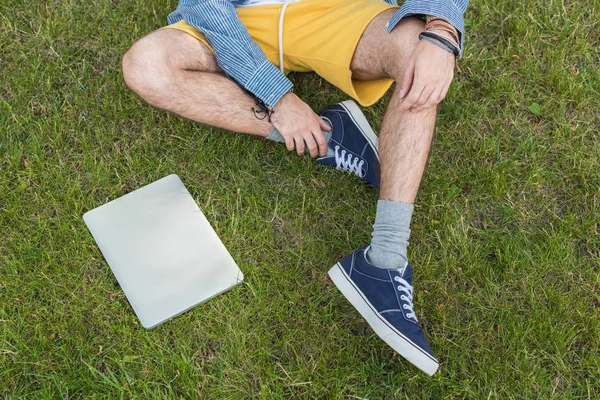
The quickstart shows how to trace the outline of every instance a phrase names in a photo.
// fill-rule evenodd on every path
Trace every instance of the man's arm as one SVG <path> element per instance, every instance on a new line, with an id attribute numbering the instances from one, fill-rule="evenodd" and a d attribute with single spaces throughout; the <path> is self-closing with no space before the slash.
<path id="1" fill-rule="evenodd" d="M 427 108 L 437 106 L 445 97 L 452 81 L 455 62 L 455 55 L 426 40 L 421 40 L 419 44 L 407 62 L 402 82 L 399 81 L 400 95 L 404 100 L 400 108 L 406 111 L 419 112 Z M 464 16 L 469 0 L 406 0 L 386 26 L 389 34 L 403 17 L 414 15 L 421 15 L 439 17 L 446 20 L 455 27 L 458 32 L 460 42 L 459 57 L 462 57 L 464 38 Z M 396 0 L 384 0 L 390 4 Z"/>
<path id="2" fill-rule="evenodd" d="M 246 28 L 239 19 L 233 3 L 241 0 L 180 0 L 177 9 L 168 16 L 168 22 L 172 24 L 183 20 L 204 34 L 207 40 L 213 48 L 215 56 L 219 65 L 224 72 L 247 90 L 263 101 L 267 106 L 272 107 L 287 93 L 294 87 L 289 79 L 267 59 L 264 53 L 260 48 L 251 38 Z"/>
<path id="3" fill-rule="evenodd" d="M 182 20 L 202 32 L 213 49 L 218 64 L 225 73 L 275 111 L 271 118 L 273 125 L 283 137 L 288 150 L 296 149 L 298 155 L 303 155 L 307 148 L 312 157 L 323 156 L 327 153 L 327 144 L 322 130 L 329 131 L 330 127 L 304 102 L 291 92 L 293 86 L 283 73 L 270 62 L 260 48 L 251 38 L 246 28 L 240 20 L 234 6 L 242 0 L 180 0 L 177 9 L 168 16 L 168 22 L 172 24 Z"/>
<path id="4" fill-rule="evenodd" d="M 429 15 L 444 18 L 456 28 L 459 34 L 461 43 L 460 48 L 460 57 L 462 57 L 462 52 L 464 41 L 464 14 L 470 0 L 406 0 L 400 8 L 388 23 L 388 34 L 393 29 L 402 18 L 412 15 Z M 388 2 L 394 1 L 392 0 L 385 0 Z"/>

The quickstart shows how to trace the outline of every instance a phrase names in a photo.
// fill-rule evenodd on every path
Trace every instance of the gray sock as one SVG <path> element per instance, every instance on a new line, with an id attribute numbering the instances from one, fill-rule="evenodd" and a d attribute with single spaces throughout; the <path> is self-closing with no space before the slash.
<path id="1" fill-rule="evenodd" d="M 268 140 L 272 140 L 272 141 L 284 143 L 285 141 L 281 134 L 279 132 L 276 128 L 273 128 L 273 129 L 266 138 Z"/>
<path id="2" fill-rule="evenodd" d="M 408 241 L 410 234 L 410 223 L 414 205 L 401 202 L 386 200 L 379 200 L 377 204 L 376 218 L 373 227 L 371 247 L 367 253 L 367 258 L 370 263 L 378 268 L 387 269 L 395 269 L 404 267 L 407 260 L 407 251 Z"/>
<path id="3" fill-rule="evenodd" d="M 276 128 L 273 128 L 273 129 L 266 138 L 268 140 L 272 140 L 272 141 L 284 143 L 285 141 L 281 134 L 280 133 Z M 332 135 L 332 131 L 326 132 L 327 131 L 322 131 L 328 144 L 330 140 Z M 329 148 L 328 151 L 328 156 L 332 156 L 333 152 Z"/>

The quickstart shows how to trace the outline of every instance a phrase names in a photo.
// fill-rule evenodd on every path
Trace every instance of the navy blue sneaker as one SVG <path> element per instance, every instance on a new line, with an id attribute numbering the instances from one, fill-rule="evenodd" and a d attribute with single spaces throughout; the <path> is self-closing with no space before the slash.
<path id="1" fill-rule="evenodd" d="M 377 334 L 381 338 L 399 354 L 430 376 L 438 370 L 438 363 L 433 354 L 413 310 L 412 268 L 408 262 L 404 268 L 393 270 L 380 269 L 369 264 L 365 256 L 370 246 L 365 245 L 330 269 L 329 275 L 335 284 L 342 293 L 359 312 Z"/>
<path id="2" fill-rule="evenodd" d="M 326 109 L 319 115 L 333 128 L 327 156 L 316 159 L 319 164 L 327 165 L 354 173 L 379 189 L 380 183 L 380 165 L 378 149 L 378 139 L 360 110 L 354 101 L 348 100 Z"/>

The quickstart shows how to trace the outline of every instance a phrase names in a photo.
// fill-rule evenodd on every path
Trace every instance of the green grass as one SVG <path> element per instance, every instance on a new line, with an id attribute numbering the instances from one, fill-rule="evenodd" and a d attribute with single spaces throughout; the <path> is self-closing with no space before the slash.
<path id="1" fill-rule="evenodd" d="M 560 398 L 600 398 L 600 51 L 599 2 L 542 0 L 474 1 L 467 12 L 468 40 L 462 67 L 441 113 L 434 149 L 418 200 L 409 252 L 416 271 L 416 310 L 442 366 L 433 378 L 426 377 L 382 343 L 327 278 L 328 267 L 369 239 L 378 194 L 355 178 L 291 155 L 280 145 L 200 126 L 148 107 L 123 86 L 119 59 L 136 38 L 163 25 L 175 1 L 27 1 L 4 0 L 0 5 L 0 362 L 0 394 L 6 398 L 174 398 L 231 399 Z M 140 325 L 83 222 L 82 213 L 173 172 L 180 176 L 246 275 L 245 284 L 149 332 Z M 314 75 L 294 75 L 297 93 L 318 110 L 346 97 Z M 374 127 L 379 127 L 387 99 L 364 111 Z M 536 115 L 529 108 L 535 102 L 542 108 Z"/>

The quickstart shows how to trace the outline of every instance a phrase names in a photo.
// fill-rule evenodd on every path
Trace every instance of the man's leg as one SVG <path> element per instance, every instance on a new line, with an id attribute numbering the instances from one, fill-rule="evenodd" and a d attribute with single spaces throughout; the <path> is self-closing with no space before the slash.
<path id="1" fill-rule="evenodd" d="M 123 72 L 125 81 L 130 88 L 151 105 L 161 108 L 199 123 L 233 131 L 261 136 L 274 141 L 285 143 L 288 150 L 295 150 L 300 155 L 307 151 L 315 158 L 318 154 L 317 139 L 311 135 L 309 140 L 305 137 L 301 144 L 298 139 L 310 132 L 301 132 L 294 135 L 289 132 L 287 141 L 267 118 L 259 119 L 252 110 L 256 105 L 256 99 L 224 74 L 212 53 L 206 45 L 187 33 L 174 29 L 163 29 L 151 33 L 136 42 L 123 58 Z M 299 117 L 306 117 L 300 111 L 308 109 L 316 124 L 320 118 L 304 103 L 300 102 L 303 107 L 291 109 L 286 109 L 290 114 Z M 331 136 L 322 120 L 322 131 L 325 147 Z M 291 93 L 285 96 L 298 98 Z M 301 121 L 296 121 L 298 126 Z"/>
<path id="2" fill-rule="evenodd" d="M 329 275 L 338 288 L 369 324 L 380 338 L 401 355 L 429 375 L 433 375 L 438 368 L 438 362 L 435 358 L 413 309 L 412 267 L 406 258 L 410 220 L 413 206 L 427 160 L 434 130 L 437 110 L 433 107 L 417 113 L 402 110 L 403 99 L 397 84 L 385 115 L 380 134 L 379 151 L 381 163 L 381 188 L 371 246 L 362 247 L 338 263 L 329 271 Z M 391 34 L 386 34 L 386 24 L 393 14 L 394 10 L 384 12 L 374 19 L 364 33 L 353 58 L 351 66 L 355 79 L 368 80 L 383 77 L 389 77 L 401 82 L 408 59 L 418 43 L 418 36 L 424 24 L 416 19 L 404 19 Z"/>
<path id="3" fill-rule="evenodd" d="M 397 82 L 384 117 L 379 137 L 382 174 L 380 198 L 383 199 L 411 203 L 415 200 L 428 156 L 434 132 L 437 111 L 435 107 L 416 113 L 409 111 L 401 111 L 400 107 L 404 99 L 399 96 L 400 85 Z M 364 33 L 359 43 L 351 64 L 354 79 L 368 80 L 389 76 L 398 82 L 402 79 L 406 62 L 419 42 L 418 35 L 422 30 L 424 23 L 417 18 L 406 18 L 389 35 L 386 31 L 386 24 L 395 11 L 387 11 L 375 18 Z"/>
<path id="4" fill-rule="evenodd" d="M 371 247 L 368 258 L 376 266 L 382 268 L 400 268 L 406 263 L 406 249 L 410 232 L 409 227 L 413 206 L 427 160 L 433 136 L 437 112 L 436 106 L 417 113 L 400 110 L 404 100 L 400 95 L 400 86 L 397 82 L 381 126 L 379 147 L 381 166 L 381 187 Z M 419 42 L 418 35 L 423 27 L 423 22 L 415 18 L 404 19 L 389 35 L 386 31 L 386 24 L 395 11 L 386 11 L 373 20 L 364 33 L 354 55 L 351 66 L 355 79 L 371 79 L 383 77 L 390 77 L 401 82 L 408 59 Z"/>
<path id="5" fill-rule="evenodd" d="M 163 29 L 151 33 L 136 42 L 123 58 L 123 73 L 126 84 L 144 100 L 154 106 L 171 112 L 199 123 L 233 131 L 266 137 L 274 128 L 267 119 L 260 120 L 255 117 L 251 110 L 256 100 L 221 71 L 212 52 L 201 42 L 185 32 L 172 29 Z"/>

